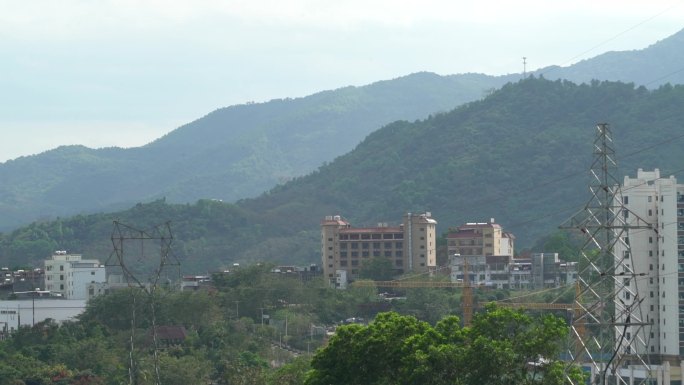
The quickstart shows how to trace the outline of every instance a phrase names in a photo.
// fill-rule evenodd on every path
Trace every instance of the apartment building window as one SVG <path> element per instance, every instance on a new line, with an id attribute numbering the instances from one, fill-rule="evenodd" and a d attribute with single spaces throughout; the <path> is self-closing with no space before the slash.
<path id="1" fill-rule="evenodd" d="M 623 204 L 627 205 L 629 202 L 628 196 L 623 196 Z"/>
<path id="2" fill-rule="evenodd" d="M 652 209 L 649 209 L 648 212 L 648 216 L 652 216 Z"/>
<path id="3" fill-rule="evenodd" d="M 60 275 L 60 280 L 63 281 L 64 279 L 64 275 Z"/>
<path id="4" fill-rule="evenodd" d="M 395 256 L 397 257 L 401 257 L 403 256 L 403 252 L 400 250 L 399 250 L 395 252 Z"/>
<path id="5" fill-rule="evenodd" d="M 381 254 L 379 250 L 374 250 L 373 252 L 373 256 L 376 257 L 380 257 Z"/>
<path id="6" fill-rule="evenodd" d="M 650 258 L 651 257 L 653 256 L 653 251 L 651 250 L 650 249 L 648 253 Z"/>
<path id="7" fill-rule="evenodd" d="M 352 266 L 358 266 L 358 260 L 352 260 L 351 263 Z"/>
<path id="8" fill-rule="evenodd" d="M 374 242 L 373 244 L 373 248 L 375 249 L 379 249 L 381 247 L 381 243 L 379 242 Z"/>
<path id="9" fill-rule="evenodd" d="M 647 200 L 649 203 L 652 202 L 652 196 L 648 196 L 647 199 Z"/>
<path id="10" fill-rule="evenodd" d="M 346 234 L 341 234 L 340 236 L 339 234 L 339 239 L 342 240 L 348 240 L 349 238 L 350 237 Z"/>
<path id="11" fill-rule="evenodd" d="M 333 248 L 334 247 L 330 246 L 328 248 L 329 252 L 331 250 L 333 250 Z"/>
<path id="12" fill-rule="evenodd" d="M 351 242 L 351 249 L 358 249 L 359 247 L 359 246 L 357 242 L 353 242 L 352 244 Z"/>
<path id="13" fill-rule="evenodd" d="M 392 243 L 390 242 L 384 242 L 384 248 L 387 249 L 391 248 L 392 247 Z"/>
<path id="14" fill-rule="evenodd" d="M 345 251 L 341 252 L 340 253 L 340 257 L 345 258 L 348 256 L 348 253 Z M 332 258 L 332 256 L 328 256 L 331 258 Z"/>
<path id="15" fill-rule="evenodd" d="M 425 231 L 425 228 L 421 227 L 422 228 L 418 228 L 420 229 L 418 230 L 422 232 Z"/>
<path id="16" fill-rule="evenodd" d="M 393 239 L 393 238 L 392 234 L 383 234 L 383 239 Z"/>
<path id="17" fill-rule="evenodd" d="M 64 266 L 62 265 L 60 265 L 60 271 L 64 271 Z"/>
<path id="18" fill-rule="evenodd" d="M 333 240 L 333 238 L 328 238 L 328 242 L 332 242 Z"/>
<path id="19" fill-rule="evenodd" d="M 403 261 L 401 260 L 395 260 L 395 266 L 399 267 L 403 267 Z"/>
<path id="20" fill-rule="evenodd" d="M 341 267 L 346 267 L 347 265 L 347 261 L 345 260 L 343 260 L 339 262 Z"/>
<path id="21" fill-rule="evenodd" d="M 653 268 L 653 264 L 649 264 L 649 270 L 651 270 L 652 272 Z"/>
<path id="22" fill-rule="evenodd" d="M 629 211 L 625 209 L 623 212 L 623 215 L 626 220 L 629 216 Z"/>
<path id="23" fill-rule="evenodd" d="M 344 253 L 340 253 L 341 258 L 342 257 L 346 257 L 347 255 L 345 251 Z M 328 255 L 328 259 L 333 259 L 333 255 Z"/>
<path id="24" fill-rule="evenodd" d="M 395 242 L 395 248 L 399 249 L 403 248 L 403 243 L 401 242 Z"/>
<path id="25" fill-rule="evenodd" d="M 60 284 L 60 290 L 64 290 L 64 285 L 62 284 Z"/>
<path id="26" fill-rule="evenodd" d="M 342 250 L 346 250 L 348 248 L 348 244 L 346 243 L 340 243 L 340 249 Z"/>
<path id="27" fill-rule="evenodd" d="M 362 249 L 367 249 L 365 250 L 369 249 L 369 245 L 370 247 L 369 243 L 362 243 Z"/>
<path id="28" fill-rule="evenodd" d="M 369 253 L 368 251 L 363 251 L 362 253 L 362 257 L 367 258 L 368 258 L 370 254 Z"/>
<path id="29" fill-rule="evenodd" d="M 375 234 L 372 234 L 371 238 L 374 239 L 381 239 L 382 235 L 378 233 L 373 233 Z"/>
<path id="30" fill-rule="evenodd" d="M 384 254 L 385 257 L 391 257 L 392 253 L 391 251 L 385 251 Z"/>

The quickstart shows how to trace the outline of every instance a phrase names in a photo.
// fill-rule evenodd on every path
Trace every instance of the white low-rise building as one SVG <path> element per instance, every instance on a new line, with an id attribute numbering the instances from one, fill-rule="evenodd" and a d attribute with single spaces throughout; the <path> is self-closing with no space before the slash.
<path id="1" fill-rule="evenodd" d="M 88 285 L 92 283 L 106 282 L 105 267 L 96 259 L 83 259 L 81 255 L 77 254 L 69 254 L 65 251 L 56 251 L 49 260 L 44 260 L 45 270 L 45 289 L 54 293 L 58 293 L 67 299 L 80 299 L 84 300 L 88 298 Z"/>

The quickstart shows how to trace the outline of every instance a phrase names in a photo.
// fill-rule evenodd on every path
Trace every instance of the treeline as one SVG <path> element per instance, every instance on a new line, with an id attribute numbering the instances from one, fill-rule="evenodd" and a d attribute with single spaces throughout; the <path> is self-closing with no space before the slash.
<path id="1" fill-rule="evenodd" d="M 59 324 L 49 320 L 30 327 L 22 327 L 7 340 L 0 342 L 0 384 L 156 384 L 300 384 L 337 383 L 360 384 L 401 383 L 386 380 L 389 372 L 399 375 L 413 365 L 410 360 L 421 359 L 420 351 L 441 356 L 441 361 L 424 361 L 425 369 L 405 378 L 425 379 L 442 363 L 439 382 L 420 382 L 437 384 L 460 383 L 450 376 L 448 362 L 465 354 L 465 343 L 470 340 L 474 350 L 483 342 L 509 355 L 498 357 L 498 361 L 514 360 L 488 374 L 490 379 L 510 371 L 510 375 L 520 376 L 524 361 L 541 355 L 550 359 L 567 333 L 567 327 L 562 319 L 550 317 L 541 322 L 517 312 L 487 310 L 476 316 L 472 329 L 458 326 L 458 295 L 446 289 L 414 289 L 405 291 L 406 300 L 387 302 L 381 300 L 373 288 L 330 289 L 320 279 L 305 282 L 293 275 L 272 273 L 272 266 L 256 265 L 214 276 L 214 290 L 180 293 L 160 288 L 156 290 L 126 289 L 95 298 L 88 303 L 87 308 L 76 320 Z M 385 313 L 369 326 L 338 327 L 337 336 L 328 342 L 330 327 L 348 320 L 370 320 Z M 152 332 L 169 327 L 185 331 L 184 335 L 171 336 Z M 526 351 L 510 352 L 521 341 L 526 341 Z M 341 370 L 349 372 L 335 382 L 327 381 Z M 374 363 L 373 352 L 389 354 Z M 539 344 L 530 346 L 529 335 L 534 335 Z M 506 293 L 488 293 L 483 301 Z M 511 333 L 499 336 L 491 334 L 506 329 Z M 353 354 L 339 355 L 340 348 Z M 373 365 L 385 367 L 376 373 Z M 355 344 L 348 351 L 344 344 Z M 344 378 L 357 378 L 349 383 Z"/>
<path id="2" fill-rule="evenodd" d="M 514 84 L 509 84 L 482 100 L 415 122 L 395 122 L 371 134 L 353 150 L 307 176 L 294 179 L 257 198 L 239 201 L 234 204 L 203 200 L 191 205 L 166 204 L 163 200 L 138 205 L 122 212 L 77 217 L 33 224 L 0 237 L 0 260 L 10 263 L 44 259 L 52 249 L 62 249 L 101 258 L 110 254 L 109 236 L 111 221 L 118 218 L 137 227 L 171 221 L 175 232 L 176 251 L 189 271 L 197 269 L 213 270 L 234 262 L 275 261 L 286 264 L 319 262 L 320 256 L 320 219 L 327 215 L 341 214 L 355 226 L 372 226 L 380 222 L 398 223 L 406 212 L 430 211 L 437 220 L 439 233 L 463 223 L 493 219 L 516 236 L 516 248 L 530 247 L 539 239 L 552 233 L 587 201 L 592 148 L 596 122 L 609 122 L 613 128 L 614 143 L 620 168 L 617 178 L 634 173 L 637 168 L 660 168 L 662 175 L 676 174 L 684 168 L 680 156 L 681 126 L 684 116 L 684 86 L 663 86 L 656 90 L 615 82 L 600 82 L 578 85 L 568 82 L 529 78 Z"/>

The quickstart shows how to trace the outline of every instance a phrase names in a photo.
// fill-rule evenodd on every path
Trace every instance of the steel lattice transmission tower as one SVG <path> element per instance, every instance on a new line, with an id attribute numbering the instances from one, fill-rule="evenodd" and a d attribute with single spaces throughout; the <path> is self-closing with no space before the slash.
<path id="1" fill-rule="evenodd" d="M 136 355 L 135 342 L 136 338 L 138 297 L 142 294 L 149 302 L 151 321 L 151 331 L 154 351 L 154 376 L 155 384 L 160 385 L 161 381 L 157 332 L 156 309 L 157 293 L 162 275 L 169 266 L 178 267 L 178 273 L 180 277 L 180 263 L 172 252 L 171 246 L 173 239 L 169 221 L 162 226 L 156 226 L 151 230 L 140 230 L 115 220 L 111 238 L 113 250 L 105 265 L 111 268 L 116 267 L 120 268 L 123 278 L 131 290 L 131 335 L 129 341 L 129 385 L 135 385 L 139 383 L 139 364 Z M 157 253 L 152 251 L 159 247 L 158 259 L 150 260 L 145 256 Z"/>
<path id="2" fill-rule="evenodd" d="M 643 319 L 640 305 L 642 300 L 636 284 L 636 278 L 647 274 L 632 269 L 634 265 L 628 237 L 629 231 L 637 229 L 652 229 L 651 225 L 629 212 L 623 202 L 620 182 L 616 178 L 617 166 L 611 132 L 608 124 L 603 123 L 596 126 L 596 137 L 594 143 L 594 157 L 590 172 L 591 178 L 590 187 L 591 197 L 582 210 L 565 222 L 560 228 L 579 230 L 586 238 L 581 251 L 578 272 L 575 311 L 571 328 L 571 345 L 569 351 L 571 365 L 589 365 L 591 369 L 591 384 L 603 385 L 607 384 L 626 385 L 649 383 L 651 374 L 646 347 L 646 329 L 650 324 Z M 645 378 L 634 378 L 634 371 Z"/>

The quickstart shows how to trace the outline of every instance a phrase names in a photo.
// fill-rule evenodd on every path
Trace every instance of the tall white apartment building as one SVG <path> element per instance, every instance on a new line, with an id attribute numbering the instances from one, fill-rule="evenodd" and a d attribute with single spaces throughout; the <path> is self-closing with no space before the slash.
<path id="1" fill-rule="evenodd" d="M 60 294 L 67 299 L 88 299 L 88 285 L 92 283 L 97 283 L 106 282 L 105 267 L 96 259 L 83 259 L 81 255 L 75 254 L 67 254 L 66 251 L 56 251 L 49 260 L 44 260 L 45 272 L 45 289 L 52 292 Z"/>
<path id="2" fill-rule="evenodd" d="M 632 226 L 650 224 L 651 228 L 632 229 L 625 233 L 625 240 L 630 250 L 618 243 L 615 252 L 616 258 L 624 258 L 631 251 L 632 270 L 635 276 L 623 278 L 626 286 L 619 294 L 617 300 L 639 312 L 643 321 L 651 324 L 640 331 L 634 326 L 624 334 L 628 339 L 641 338 L 643 343 L 634 344 L 629 348 L 624 345 L 616 348 L 624 349 L 637 349 L 639 354 L 648 356 L 651 364 L 672 366 L 673 377 L 681 378 L 682 356 L 684 356 L 684 185 L 678 184 L 675 177 L 661 178 L 659 170 L 645 171 L 638 169 L 636 178 L 625 177 L 622 189 L 622 198 L 625 209 L 622 214 L 628 224 Z M 620 323 L 627 320 L 615 320 Z"/>

